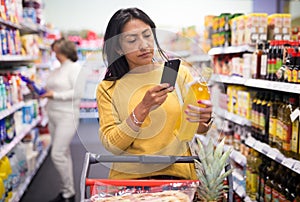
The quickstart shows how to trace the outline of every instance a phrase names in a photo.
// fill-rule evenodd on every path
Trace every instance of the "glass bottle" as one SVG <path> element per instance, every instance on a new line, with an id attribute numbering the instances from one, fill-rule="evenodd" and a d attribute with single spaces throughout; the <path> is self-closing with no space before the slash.
<path id="1" fill-rule="evenodd" d="M 250 176 L 251 174 L 250 180 L 251 178 L 250 186 L 250 190 L 249 195 L 250 199 L 254 201 L 256 199 L 256 195 L 258 191 L 259 186 L 258 188 L 259 172 L 259 166 L 260 166 L 262 162 L 260 158 L 259 157 L 259 153 L 257 151 L 253 150 L 252 155 L 252 162 L 250 166 L 251 166 L 251 171 Z"/>
<path id="2" fill-rule="evenodd" d="M 295 103 L 295 98 L 291 97 L 287 98 L 286 104 L 283 111 L 283 117 L 282 128 L 283 126 L 282 135 L 282 152 L 287 156 L 291 155 L 290 154 L 291 143 L 292 131 L 292 123 L 290 117 L 291 111 L 289 105 L 290 102 Z"/>
<path id="3" fill-rule="evenodd" d="M 272 197 L 273 181 L 274 175 L 276 168 L 276 163 L 273 161 L 271 161 L 271 163 L 269 167 L 267 169 L 266 175 L 266 179 L 264 189 L 264 201 L 267 202 L 272 202 Z"/>
<path id="4" fill-rule="evenodd" d="M 269 43 L 266 42 L 264 45 L 264 47 L 261 57 L 261 64 L 260 79 L 267 79 L 267 67 L 268 55 Z"/>
<path id="5" fill-rule="evenodd" d="M 256 52 L 254 54 L 253 67 L 252 78 L 256 79 L 260 79 L 261 77 L 261 59 L 263 52 L 263 43 L 258 43 L 257 46 Z"/>
<path id="6" fill-rule="evenodd" d="M 269 145 L 273 147 L 275 146 L 276 131 L 277 117 L 277 112 L 279 104 L 279 95 L 272 93 L 271 100 L 273 100 L 270 105 L 270 109 L 269 124 Z"/>

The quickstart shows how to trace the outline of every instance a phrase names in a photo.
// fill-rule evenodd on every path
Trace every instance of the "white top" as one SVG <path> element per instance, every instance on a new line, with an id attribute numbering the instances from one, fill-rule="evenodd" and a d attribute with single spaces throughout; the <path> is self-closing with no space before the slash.
<path id="1" fill-rule="evenodd" d="M 67 60 L 58 68 L 50 72 L 49 76 L 46 83 L 46 89 L 53 91 L 53 99 L 48 99 L 47 108 L 48 111 L 57 111 L 71 113 L 79 113 L 80 97 L 81 99 L 82 91 L 80 85 L 79 78 L 81 67 L 78 63 L 72 62 L 71 60 Z"/>

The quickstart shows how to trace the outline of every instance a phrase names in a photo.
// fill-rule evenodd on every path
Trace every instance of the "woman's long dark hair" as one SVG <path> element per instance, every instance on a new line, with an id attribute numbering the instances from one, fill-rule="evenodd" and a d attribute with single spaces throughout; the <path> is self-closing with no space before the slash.
<path id="1" fill-rule="evenodd" d="M 118 37 L 122 32 L 123 28 L 127 22 L 133 19 L 138 19 L 142 21 L 151 27 L 156 45 L 160 54 L 163 58 L 167 59 L 167 57 L 163 51 L 160 47 L 157 40 L 156 33 L 155 29 L 156 27 L 155 23 L 151 20 L 149 16 L 141 10 L 137 8 L 128 8 L 126 9 L 121 9 L 116 12 L 111 18 L 108 24 L 104 37 L 103 53 L 103 57 L 104 61 L 107 61 L 107 67 L 108 65 L 107 71 L 103 80 L 109 80 L 114 81 L 119 79 L 125 74 L 129 71 L 129 66 L 126 59 L 124 55 L 120 56 L 117 51 L 120 47 Z"/>

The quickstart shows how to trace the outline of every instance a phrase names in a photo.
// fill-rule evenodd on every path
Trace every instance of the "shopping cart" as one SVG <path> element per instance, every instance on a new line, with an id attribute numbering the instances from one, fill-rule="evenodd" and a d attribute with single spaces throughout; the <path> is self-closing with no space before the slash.
<path id="1" fill-rule="evenodd" d="M 152 164 L 156 164 L 189 163 L 194 163 L 195 160 L 199 160 L 199 158 L 195 156 L 164 156 L 134 155 L 124 155 L 120 156 L 110 155 L 103 155 L 95 154 L 87 152 L 85 158 L 82 172 L 81 177 L 80 190 L 80 194 L 81 202 L 87 201 L 94 193 L 98 191 L 96 187 L 105 187 L 101 191 L 105 192 L 112 191 L 111 189 L 107 188 L 108 186 L 113 187 L 133 187 L 136 189 L 143 189 L 139 191 L 144 191 L 144 189 L 151 190 L 160 191 L 165 190 L 171 187 L 174 188 L 174 184 L 179 185 L 180 189 L 184 188 L 187 192 L 191 191 L 190 187 L 193 187 L 197 181 L 193 180 L 122 180 L 100 179 L 88 179 L 91 164 L 104 163 L 110 163 L 114 162 L 123 163 L 133 163 Z M 227 180 L 229 185 L 228 200 L 229 202 L 233 202 L 233 190 L 232 177 L 233 176 L 229 175 Z M 230 169 L 230 165 L 229 162 L 225 168 L 225 172 Z"/>

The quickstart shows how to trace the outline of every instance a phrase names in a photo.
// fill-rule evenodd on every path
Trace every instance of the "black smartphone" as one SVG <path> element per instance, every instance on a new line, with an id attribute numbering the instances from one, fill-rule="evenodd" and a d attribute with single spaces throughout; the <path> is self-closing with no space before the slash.
<path id="1" fill-rule="evenodd" d="M 166 62 L 165 62 L 163 71 L 161 81 L 160 83 L 169 83 L 171 87 L 172 86 L 175 86 L 176 81 L 179 68 L 180 64 L 181 61 L 178 59 L 172 59 L 174 60 L 170 60 Z"/>

